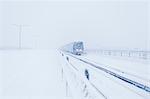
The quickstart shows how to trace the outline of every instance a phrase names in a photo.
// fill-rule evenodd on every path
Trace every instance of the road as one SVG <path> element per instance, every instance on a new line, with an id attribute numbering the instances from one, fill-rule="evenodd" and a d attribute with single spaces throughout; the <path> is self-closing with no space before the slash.
<path id="1" fill-rule="evenodd" d="M 64 66 L 70 67 L 74 70 L 76 70 L 72 72 L 78 72 L 73 75 L 77 75 L 82 78 L 79 79 L 85 79 L 84 83 L 85 82 L 90 84 L 86 86 L 92 86 L 91 89 L 91 90 L 95 90 L 100 94 L 96 94 L 95 97 L 102 96 L 101 98 L 108 99 L 119 99 L 123 97 L 126 98 L 146 99 L 148 99 L 149 96 L 150 98 L 149 87 L 150 85 L 149 80 L 150 82 L 148 75 L 148 62 L 147 60 L 135 61 L 132 60 L 132 61 L 125 59 L 119 58 L 121 59 L 116 58 L 106 57 L 98 55 L 92 54 L 87 54 L 79 56 L 74 55 L 64 52 L 63 51 L 64 56 L 63 54 L 64 61 L 68 64 Z M 86 79 L 86 78 L 84 73 L 86 68 L 89 72 L 90 76 L 90 80 Z M 143 89 L 142 87 L 140 88 L 141 83 L 143 85 L 144 85 Z M 136 85 L 135 83 L 131 83 L 131 81 L 134 82 L 132 81 L 136 82 Z M 125 77 L 127 80 L 121 78 Z M 115 73 L 115 77 L 113 74 L 111 73 Z M 67 77 L 70 74 L 66 74 Z M 139 84 L 140 84 L 138 87 L 137 82 Z M 120 76 L 119 77 L 117 76 L 116 75 L 116 74 Z M 70 84 L 70 86 L 72 86 L 73 87 L 74 86 Z M 66 67 L 64 71 L 67 69 Z M 96 92 L 92 92 L 90 93 L 94 93 Z M 96 99 L 98 98 L 94 98 L 92 99 Z M 108 71 L 105 70 L 110 70 Z"/>

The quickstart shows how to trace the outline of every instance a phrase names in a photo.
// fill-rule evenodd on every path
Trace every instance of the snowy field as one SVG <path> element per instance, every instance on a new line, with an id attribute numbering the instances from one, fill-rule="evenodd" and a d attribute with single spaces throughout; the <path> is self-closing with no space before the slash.
<path id="1" fill-rule="evenodd" d="M 0 99 L 71 99 L 71 97 L 66 97 L 65 88 L 62 82 L 61 75 L 61 70 L 60 66 L 59 61 L 57 58 L 57 51 L 53 50 L 1 50 L 0 53 Z"/>

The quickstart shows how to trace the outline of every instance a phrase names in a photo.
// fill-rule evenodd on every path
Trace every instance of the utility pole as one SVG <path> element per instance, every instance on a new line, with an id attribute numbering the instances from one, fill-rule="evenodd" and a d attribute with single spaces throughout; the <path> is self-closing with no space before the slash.
<path id="1" fill-rule="evenodd" d="M 19 41 L 19 49 L 23 48 L 22 47 L 21 43 L 22 45 L 22 31 L 23 27 L 27 27 L 29 25 L 17 24 L 13 24 L 11 25 L 15 26 L 19 28 L 19 35 L 18 33 L 19 37 L 18 35 Z"/>

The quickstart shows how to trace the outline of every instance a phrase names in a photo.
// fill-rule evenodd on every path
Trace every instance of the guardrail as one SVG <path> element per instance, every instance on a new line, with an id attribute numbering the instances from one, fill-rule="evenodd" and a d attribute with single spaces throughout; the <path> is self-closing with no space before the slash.
<path id="1" fill-rule="evenodd" d="M 150 59 L 150 51 L 143 51 L 129 50 L 97 50 L 92 49 L 84 51 L 87 53 L 87 52 L 90 53 L 95 53 L 101 55 L 107 56 L 111 56 L 118 57 L 116 56 L 123 57 L 133 58 L 142 59 Z"/>
<path id="2" fill-rule="evenodd" d="M 68 79 L 66 79 L 67 85 L 66 87 L 70 85 L 68 84 L 74 85 L 77 87 L 74 88 L 79 90 L 77 91 L 79 91 L 81 96 L 77 98 L 80 99 L 85 99 L 83 98 L 90 99 L 108 99 L 103 93 L 90 82 L 88 81 L 87 80 L 81 72 L 79 72 L 79 70 L 75 67 L 74 66 L 74 65 L 70 63 L 70 58 L 68 57 L 66 57 L 66 55 L 62 53 L 60 54 L 65 57 L 65 61 L 67 61 L 67 62 L 66 66 L 63 66 L 63 69 L 64 67 L 66 73 L 67 73 L 66 75 Z M 72 89 L 74 92 L 73 88 Z M 78 86 L 76 86 L 77 84 Z M 67 91 L 66 92 L 67 94 Z"/>
<path id="3" fill-rule="evenodd" d="M 78 58 L 73 55 L 70 54 L 70 53 L 66 54 L 76 59 L 89 65 L 102 71 L 115 77 L 123 81 L 132 85 L 145 91 L 150 93 L 150 87 L 140 83 L 127 78 L 119 75 L 119 74 L 113 72 L 100 66 L 94 64 L 85 60 Z"/>

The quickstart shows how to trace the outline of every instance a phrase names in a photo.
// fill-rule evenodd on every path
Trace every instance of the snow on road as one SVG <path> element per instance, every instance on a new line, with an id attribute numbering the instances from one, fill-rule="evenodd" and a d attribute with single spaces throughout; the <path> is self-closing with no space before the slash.
<path id="1" fill-rule="evenodd" d="M 90 79 L 89 81 L 87 80 L 85 81 L 91 83 L 95 87 L 108 99 L 119 99 L 123 97 L 126 98 L 146 99 L 150 98 L 150 94 L 147 92 L 131 84 L 121 80 L 113 76 L 95 68 L 93 68 L 88 64 L 81 61 L 71 56 L 67 53 L 65 53 L 65 60 L 67 60 L 66 56 L 67 57 L 69 58 L 68 62 L 70 65 L 68 65 L 68 69 L 71 64 L 74 68 L 79 69 L 80 75 L 85 77 L 84 71 L 85 73 L 85 69 L 88 69 L 90 75 Z M 112 71 L 120 75 L 128 78 L 132 80 L 136 81 L 149 86 L 148 70 L 148 66 L 149 66 L 148 62 L 142 62 L 132 61 L 122 60 L 111 58 L 95 55 L 85 54 L 87 55 L 79 56 L 74 56 L 79 58 L 93 63 L 97 65 L 99 64 L 99 65 Z M 120 72 L 120 71 L 124 71 L 122 72 L 124 73 Z M 117 70 L 121 70 L 119 71 Z"/>
<path id="2" fill-rule="evenodd" d="M 69 90 L 74 98 L 75 99 L 106 99 L 108 98 L 104 96 L 103 93 L 100 92 L 99 89 L 97 89 L 93 87 L 95 85 L 93 85 L 89 82 L 87 80 L 83 74 L 82 76 L 82 72 L 79 72 L 83 69 L 80 68 L 76 69 L 78 68 L 74 68 L 77 66 L 73 67 L 75 66 L 72 66 L 76 64 L 72 64 L 66 60 L 66 55 L 64 59 L 64 57 L 61 57 L 62 66 L 64 71 L 64 78 L 68 85 L 68 88 L 71 90 Z"/>
<path id="3" fill-rule="evenodd" d="M 129 60 L 131 59 L 126 60 L 128 59 L 118 58 L 119 57 L 115 58 L 115 57 L 104 56 L 93 54 L 85 54 L 87 55 L 83 56 L 84 59 L 88 59 L 93 62 L 97 64 L 103 65 L 109 67 L 107 68 L 115 69 L 119 71 L 121 71 L 131 76 L 137 77 L 138 78 L 147 85 L 149 85 L 150 87 L 150 78 L 149 74 L 150 70 L 149 65 L 150 67 L 150 60 L 138 60 L 140 61 L 136 60 L 134 61 L 133 59 Z"/>

